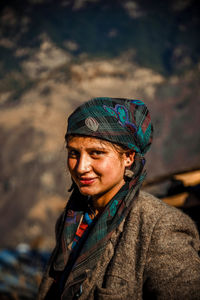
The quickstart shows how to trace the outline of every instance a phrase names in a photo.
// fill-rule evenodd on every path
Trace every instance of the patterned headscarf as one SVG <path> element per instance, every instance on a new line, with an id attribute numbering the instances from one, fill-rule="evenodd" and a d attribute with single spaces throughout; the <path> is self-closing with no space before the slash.
<path id="1" fill-rule="evenodd" d="M 139 153 L 143 156 L 146 153 L 150 146 L 152 141 L 153 129 L 149 112 L 146 106 L 142 101 L 136 100 L 116 98 L 94 98 L 77 108 L 70 116 L 68 120 L 68 124 L 67 135 L 74 134 L 89 136 L 103 139 L 115 143 L 123 145 L 133 150 L 137 153 Z"/>

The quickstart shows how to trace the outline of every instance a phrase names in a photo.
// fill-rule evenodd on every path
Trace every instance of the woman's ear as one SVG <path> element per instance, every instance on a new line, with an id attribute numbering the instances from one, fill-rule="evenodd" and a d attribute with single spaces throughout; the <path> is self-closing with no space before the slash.
<path id="1" fill-rule="evenodd" d="M 135 153 L 133 150 L 131 150 L 127 152 L 123 155 L 125 155 L 124 159 L 125 165 L 125 167 L 128 167 L 132 165 L 134 161 Z"/>

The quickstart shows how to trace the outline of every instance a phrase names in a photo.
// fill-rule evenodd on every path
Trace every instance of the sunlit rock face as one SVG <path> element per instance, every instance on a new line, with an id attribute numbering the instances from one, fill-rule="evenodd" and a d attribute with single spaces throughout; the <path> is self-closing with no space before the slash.
<path id="1" fill-rule="evenodd" d="M 49 0 L 47 6 L 44 1 L 22 1 L 20 5 L 8 2 L 1 6 L 0 31 L 0 51 L 1 55 L 0 72 L 2 79 L 0 83 L 0 142 L 1 146 L 0 171 L 0 224 L 3 231 L 0 241 L 0 247 L 7 245 L 15 246 L 21 241 L 47 248 L 53 247 L 54 224 L 57 217 L 65 205 L 71 181 L 67 172 L 65 143 L 64 138 L 67 117 L 76 107 L 89 98 L 101 96 L 119 97 L 141 99 L 147 104 L 151 112 L 154 125 L 154 140 L 151 151 L 147 155 L 147 181 L 165 175 L 199 167 L 200 156 L 199 121 L 200 110 L 199 81 L 199 38 L 196 38 L 199 31 L 198 5 L 188 1 L 174 1 L 170 4 L 154 5 L 154 1 L 141 5 L 139 1 L 125 1 L 121 4 L 115 1 L 60 1 L 56 4 Z"/>

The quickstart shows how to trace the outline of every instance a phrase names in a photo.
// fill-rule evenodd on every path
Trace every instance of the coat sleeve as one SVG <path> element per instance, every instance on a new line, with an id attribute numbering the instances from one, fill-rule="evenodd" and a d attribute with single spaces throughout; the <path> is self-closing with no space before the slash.
<path id="1" fill-rule="evenodd" d="M 199 236 L 196 227 L 191 219 L 180 211 L 172 208 L 169 212 L 160 217 L 155 226 L 152 235 L 148 251 L 146 269 L 146 278 L 144 291 L 148 291 L 148 298 L 151 294 L 153 298 L 162 300 L 167 299 L 188 299 L 200 299 L 200 256 L 199 258 L 200 245 Z"/>
<path id="2" fill-rule="evenodd" d="M 52 262 L 53 262 L 54 255 L 56 252 L 58 247 L 59 239 L 60 232 L 62 228 L 62 222 L 64 217 L 65 212 L 63 212 L 59 217 L 56 222 L 55 229 L 55 231 L 56 245 L 52 252 L 48 262 L 45 269 L 39 288 L 36 300 L 43 300 L 50 289 L 51 286 L 53 282 L 53 279 L 49 274 Z"/>

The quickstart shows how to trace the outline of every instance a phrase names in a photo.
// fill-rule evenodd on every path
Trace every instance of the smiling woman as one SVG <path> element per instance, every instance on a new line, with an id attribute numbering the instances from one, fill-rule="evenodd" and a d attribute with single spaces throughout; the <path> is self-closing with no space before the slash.
<path id="1" fill-rule="evenodd" d="M 68 165 L 70 173 L 80 192 L 84 195 L 91 196 L 94 209 L 97 213 L 105 207 L 106 205 L 125 183 L 124 178 L 125 168 L 131 166 L 134 160 L 134 152 L 130 150 L 127 152 L 120 155 L 111 143 L 94 138 L 79 136 L 74 136 L 67 142 L 68 156 Z"/>
<path id="2" fill-rule="evenodd" d="M 153 129 L 149 112 L 145 104 L 138 100 L 133 100 L 113 98 L 95 98 L 85 103 L 74 111 L 69 118 L 67 132 L 65 137 L 68 154 L 68 168 L 72 178 L 71 196 L 67 203 L 65 210 L 59 218 L 56 225 L 56 246 L 53 252 L 42 281 L 38 295 L 38 299 L 58 299 L 67 300 L 74 299 L 91 300 L 95 299 L 106 300 L 129 299 L 133 300 L 150 299 L 200 299 L 200 259 L 198 255 L 200 248 L 200 242 L 197 230 L 192 220 L 178 210 L 165 204 L 160 200 L 139 190 L 146 175 L 144 168 L 145 162 L 144 154 L 148 151 L 152 141 Z"/>

